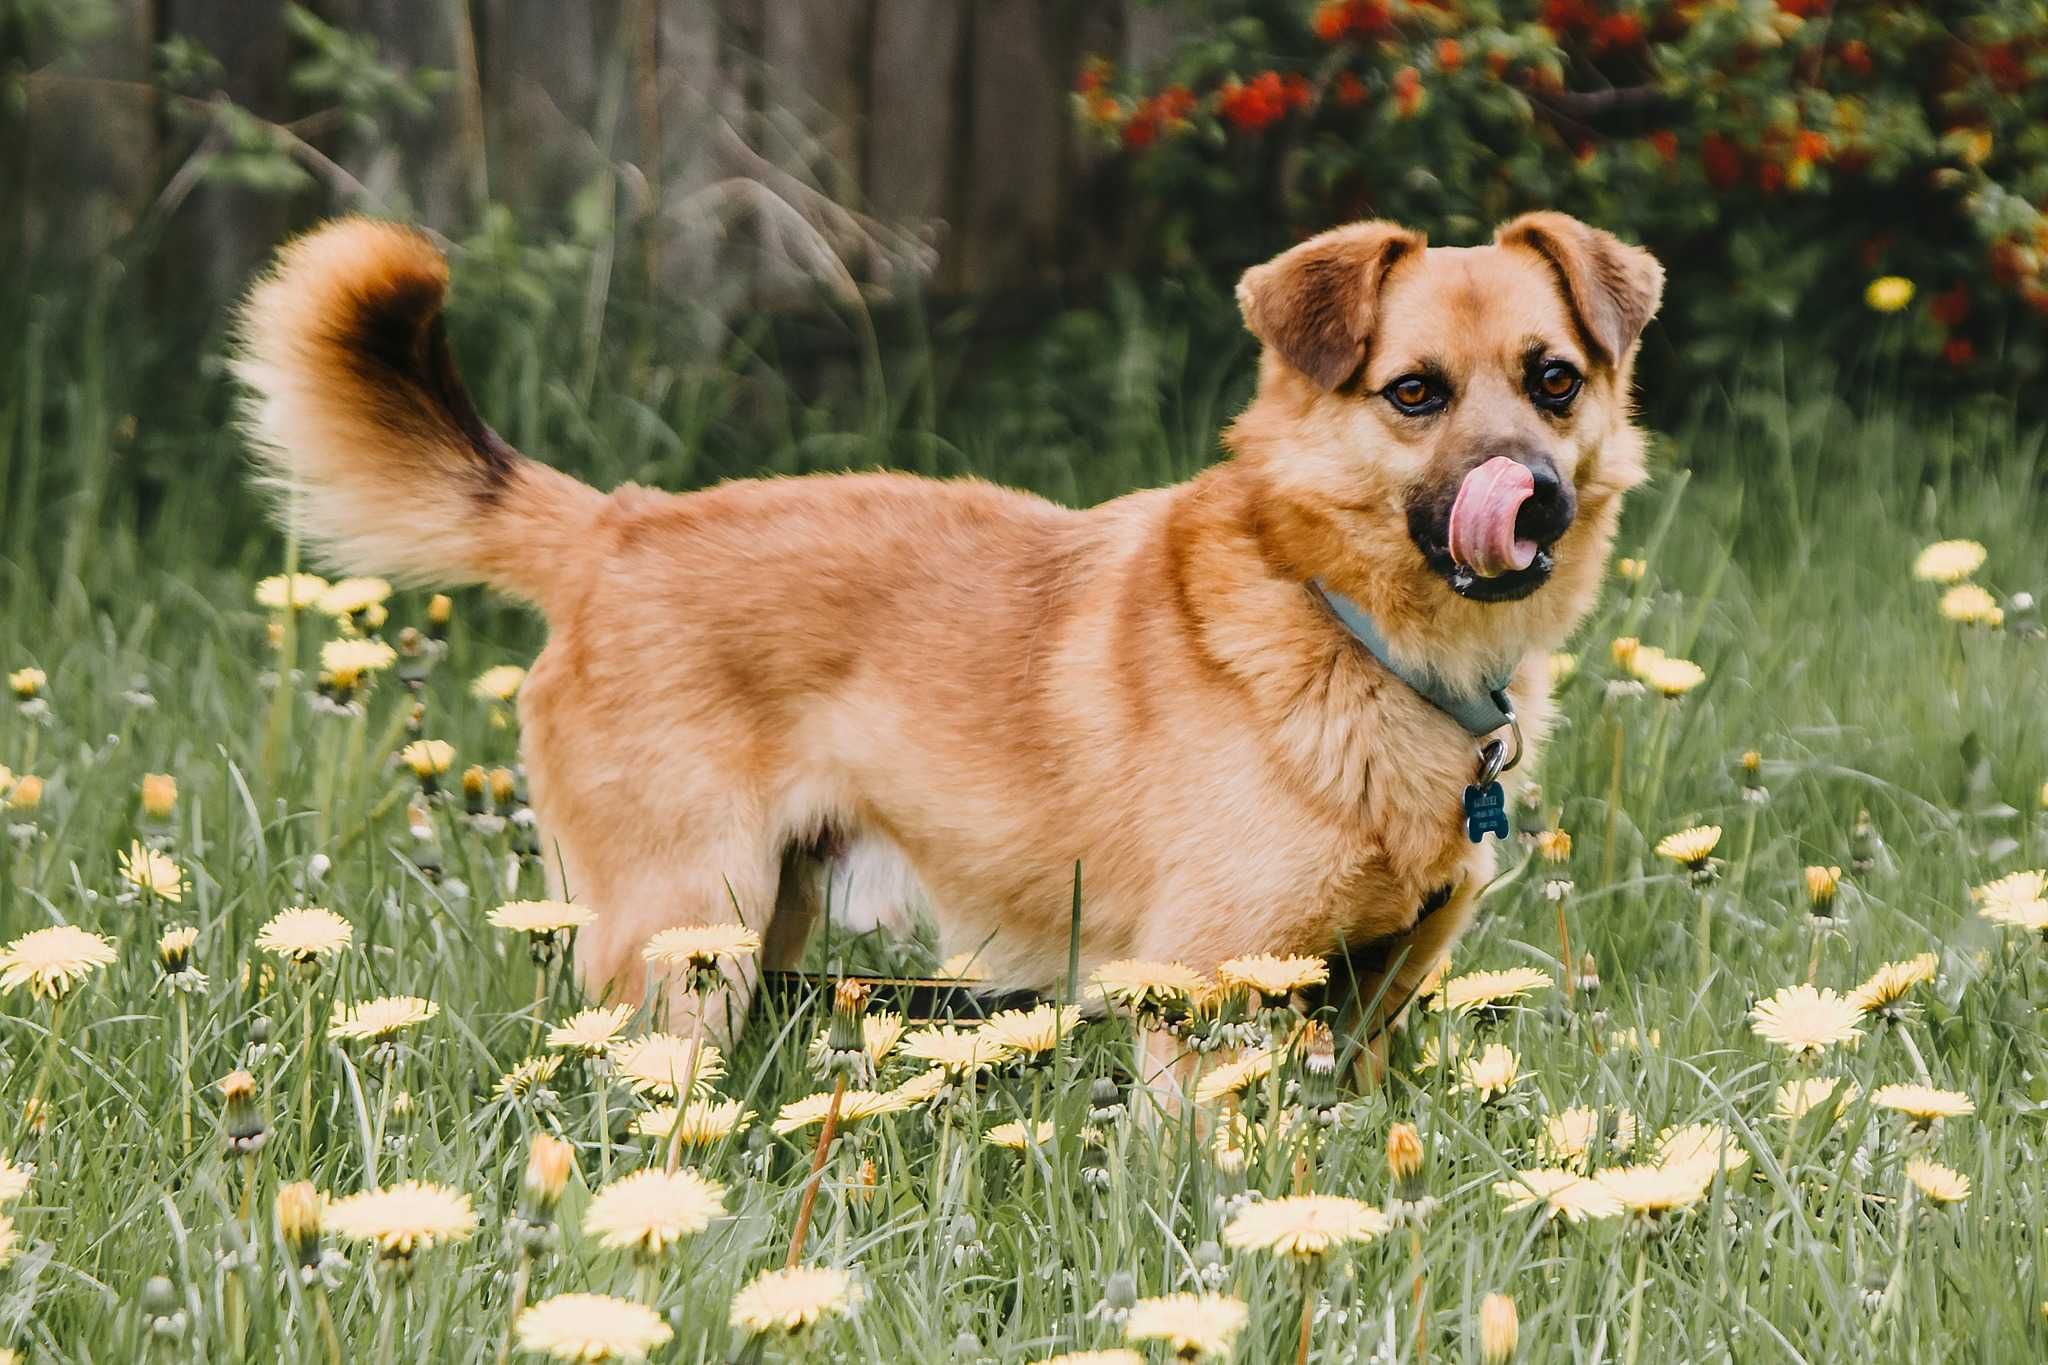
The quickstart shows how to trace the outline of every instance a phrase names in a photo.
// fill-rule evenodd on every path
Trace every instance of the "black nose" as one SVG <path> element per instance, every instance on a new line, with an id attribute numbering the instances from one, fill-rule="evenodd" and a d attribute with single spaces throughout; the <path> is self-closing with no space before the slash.
<path id="1" fill-rule="evenodd" d="M 1555 466 L 1547 456 L 1536 455 L 1521 458 L 1533 478 L 1533 491 L 1519 510 L 1516 521 L 1517 536 L 1546 545 L 1561 537 L 1576 515 L 1576 498 L 1574 489 L 1561 479 Z"/>

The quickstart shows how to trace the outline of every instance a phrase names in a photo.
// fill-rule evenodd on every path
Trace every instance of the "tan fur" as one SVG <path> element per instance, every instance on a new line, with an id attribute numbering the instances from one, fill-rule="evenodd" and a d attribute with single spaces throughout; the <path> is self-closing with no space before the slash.
<path id="1" fill-rule="evenodd" d="M 248 303 L 240 364 L 256 446 L 306 532 L 349 569 L 493 583 L 541 604 L 552 631 L 519 699 L 535 806 L 564 886 L 601 912 L 576 949 L 584 982 L 638 999 L 642 941 L 667 925 L 742 917 L 791 955 L 815 907 L 798 867 L 821 834 L 901 851 L 952 949 L 975 948 L 997 978 L 1047 986 L 1064 970 L 1074 863 L 1084 881 L 1083 967 L 1123 954 L 1211 965 L 1253 951 L 1325 953 L 1409 932 L 1425 895 L 1449 882 L 1458 894 L 1406 944 L 1405 988 L 1463 928 L 1493 856 L 1465 840 L 1458 814 L 1475 742 L 1350 641 L 1304 584 L 1317 576 L 1373 611 L 1402 659 L 1464 685 L 1507 664 L 1532 748 L 1549 721 L 1544 662 L 1594 600 L 1624 490 L 1642 479 L 1642 441 L 1629 422 L 1629 362 L 1662 280 L 1649 256 L 1571 220 L 1544 214 L 1505 226 L 1496 247 L 1439 250 L 1386 223 L 1338 229 L 1248 273 L 1239 293 L 1250 325 L 1267 342 L 1257 395 L 1226 436 L 1233 457 L 1189 482 L 1077 511 L 995 486 L 881 474 L 738 482 L 679 497 L 629 485 L 604 496 L 508 451 L 435 376 L 444 265 L 416 234 L 360 219 L 330 225 L 292 245 Z M 1463 473 L 1478 452 L 1512 440 L 1542 449 L 1578 491 L 1579 516 L 1557 546 L 1555 578 L 1523 601 L 1490 605 L 1460 599 L 1425 565 L 1405 526 L 1407 500 Z M 1518 386 L 1531 341 L 1583 369 L 1587 388 L 1566 420 L 1537 413 Z M 1442 366 L 1460 390 L 1450 409 L 1428 423 L 1397 417 L 1376 390 L 1425 358 Z M 365 361 L 365 335 L 415 338 Z"/>

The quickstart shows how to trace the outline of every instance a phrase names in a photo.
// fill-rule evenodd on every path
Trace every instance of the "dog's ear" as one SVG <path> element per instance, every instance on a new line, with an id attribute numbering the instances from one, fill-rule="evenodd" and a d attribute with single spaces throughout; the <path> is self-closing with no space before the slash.
<path id="1" fill-rule="evenodd" d="M 1624 243 L 1610 233 L 1556 212 L 1533 212 L 1516 218 L 1498 228 L 1494 241 L 1499 245 L 1524 247 L 1544 258 L 1556 275 L 1579 328 L 1587 343 L 1611 366 L 1619 366 L 1632 349 L 1662 300 L 1664 269 L 1650 252 Z"/>
<path id="2" fill-rule="evenodd" d="M 1335 390 L 1354 378 L 1364 363 L 1382 286 L 1394 264 L 1411 254 L 1419 255 L 1427 243 L 1421 234 L 1388 222 L 1371 221 L 1330 230 L 1297 245 L 1272 260 L 1246 271 L 1235 290 L 1247 329 L 1294 368 L 1326 390 Z"/>

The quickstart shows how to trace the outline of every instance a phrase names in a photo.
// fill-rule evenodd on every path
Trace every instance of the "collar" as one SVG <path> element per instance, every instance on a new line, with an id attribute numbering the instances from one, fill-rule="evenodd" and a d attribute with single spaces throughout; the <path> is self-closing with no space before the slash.
<path id="1" fill-rule="evenodd" d="M 1505 692 L 1513 673 L 1512 667 L 1485 679 L 1482 691 L 1471 694 L 1450 689 L 1433 673 L 1408 669 L 1396 661 L 1384 634 L 1363 607 L 1314 578 L 1309 585 L 1330 609 L 1345 631 L 1375 657 L 1378 662 L 1420 696 L 1451 717 L 1474 738 L 1482 738 L 1513 723 L 1516 716 Z"/>

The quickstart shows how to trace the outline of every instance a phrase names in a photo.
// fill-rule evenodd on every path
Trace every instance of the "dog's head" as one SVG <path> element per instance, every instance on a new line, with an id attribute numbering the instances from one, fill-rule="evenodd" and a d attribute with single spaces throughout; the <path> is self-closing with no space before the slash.
<path id="1" fill-rule="evenodd" d="M 1630 376 L 1638 339 L 1660 300 L 1664 273 L 1651 254 L 1561 214 L 1535 212 L 1505 224 L 1488 247 L 1429 248 L 1420 234 L 1387 222 L 1364 222 L 1326 232 L 1245 273 L 1237 290 L 1245 321 L 1264 346 L 1258 397 L 1230 433 L 1239 457 L 1253 461 L 1293 528 L 1291 551 L 1339 582 L 1373 580 L 1394 595 L 1392 610 L 1438 614 L 1506 641 L 1510 617 L 1521 617 L 1536 636 L 1561 635 L 1589 600 L 1607 550 L 1621 493 L 1643 478 L 1642 441 L 1630 424 Z"/>

